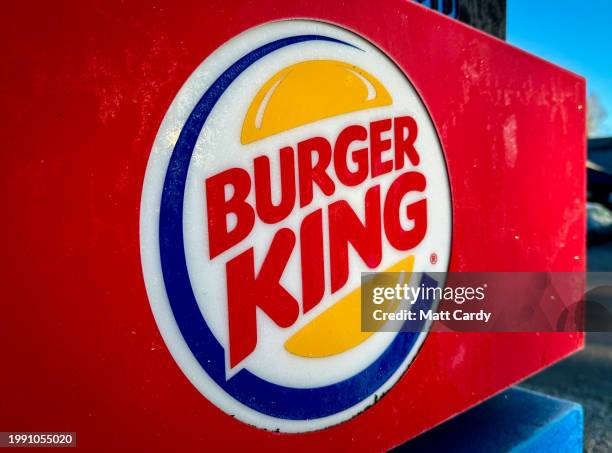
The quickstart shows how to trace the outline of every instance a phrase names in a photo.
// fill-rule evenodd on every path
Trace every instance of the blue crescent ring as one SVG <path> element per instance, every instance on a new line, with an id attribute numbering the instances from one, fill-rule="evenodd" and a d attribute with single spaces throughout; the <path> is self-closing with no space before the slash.
<path id="1" fill-rule="evenodd" d="M 388 381 L 403 362 L 415 344 L 418 332 L 399 332 L 382 354 L 365 369 L 351 377 L 331 385 L 305 389 L 278 385 L 264 380 L 245 368 L 226 381 L 224 348 L 217 340 L 207 324 L 198 306 L 189 278 L 184 249 L 183 226 L 183 204 L 188 168 L 197 139 L 211 111 L 227 89 L 239 75 L 256 62 L 274 51 L 296 44 L 311 41 L 323 41 L 356 48 L 348 43 L 329 37 L 317 35 L 299 35 L 274 41 L 257 48 L 236 61 L 209 87 L 190 114 L 180 134 L 171 156 L 165 178 L 160 210 L 159 231 L 160 259 L 166 291 L 175 320 L 185 341 L 199 364 L 218 386 L 242 404 L 265 415 L 290 420 L 304 420 L 326 417 L 350 408 L 367 398 Z M 426 286 L 438 286 L 432 278 L 424 275 L 422 283 Z"/>

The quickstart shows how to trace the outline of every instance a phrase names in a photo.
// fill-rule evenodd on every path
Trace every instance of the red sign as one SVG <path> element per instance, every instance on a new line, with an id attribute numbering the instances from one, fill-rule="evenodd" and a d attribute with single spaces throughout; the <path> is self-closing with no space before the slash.
<path id="1" fill-rule="evenodd" d="M 325 448 L 387 450 L 448 419 L 583 346 L 582 333 L 523 333 L 362 332 L 357 328 L 361 271 L 553 271 L 584 271 L 585 141 L 584 79 L 411 2 L 388 0 L 346 8 L 326 2 L 297 2 L 150 4 L 11 7 L 12 26 L 4 28 L 5 57 L 3 118 L 9 146 L 2 156 L 3 187 L 8 203 L 2 228 L 6 239 L 3 276 L 6 310 L 1 331 L 5 345 L 1 423 L 4 430 L 76 432 L 78 445 L 89 450 L 119 448 L 151 451 L 256 448 L 277 450 Z"/>

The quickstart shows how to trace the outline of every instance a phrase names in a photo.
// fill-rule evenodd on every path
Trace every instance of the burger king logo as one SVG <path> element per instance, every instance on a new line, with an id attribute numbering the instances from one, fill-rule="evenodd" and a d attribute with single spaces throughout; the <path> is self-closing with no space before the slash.
<path id="1" fill-rule="evenodd" d="M 298 432 L 320 429 L 346 421 L 376 402 L 407 372 L 427 333 L 361 332 L 360 273 L 391 271 L 407 275 L 448 269 L 451 232 L 451 204 L 445 161 L 435 128 L 422 100 L 402 70 L 373 44 L 345 29 L 316 21 L 290 20 L 263 25 L 233 38 L 204 60 L 177 94 L 162 123 L 152 149 L 143 186 L 140 231 L 143 272 L 151 307 L 165 343 L 185 375 L 208 400 L 230 415 L 263 429 Z"/>

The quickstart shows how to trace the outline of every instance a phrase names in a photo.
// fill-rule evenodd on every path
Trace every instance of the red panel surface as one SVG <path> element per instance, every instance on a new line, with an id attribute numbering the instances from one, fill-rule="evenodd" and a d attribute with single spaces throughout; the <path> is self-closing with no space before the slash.
<path id="1" fill-rule="evenodd" d="M 147 301 L 140 264 L 138 227 L 142 182 L 151 146 L 166 110 L 184 81 L 207 55 L 236 34 L 261 23 L 284 18 L 314 18 L 341 25 L 369 39 L 394 59 L 415 85 L 435 121 L 447 159 L 453 203 L 452 271 L 584 271 L 585 262 L 585 125 L 585 80 L 485 35 L 407 1 L 389 0 L 348 6 L 337 1 L 256 2 L 76 2 L 18 2 L 5 7 L 6 22 L 2 31 L 2 124 L 5 149 L 0 155 L 5 206 L 1 228 L 4 244 L 2 275 L 4 297 L 0 331 L 4 369 L 0 375 L 0 430 L 77 431 L 78 446 L 88 450 L 133 449 L 153 451 L 253 448 L 279 450 L 384 450 L 409 439 L 583 346 L 583 335 L 566 333 L 430 334 L 411 368 L 379 403 L 349 422 L 321 431 L 297 435 L 277 434 L 253 428 L 222 413 L 192 386 L 177 367 L 160 336 Z"/>

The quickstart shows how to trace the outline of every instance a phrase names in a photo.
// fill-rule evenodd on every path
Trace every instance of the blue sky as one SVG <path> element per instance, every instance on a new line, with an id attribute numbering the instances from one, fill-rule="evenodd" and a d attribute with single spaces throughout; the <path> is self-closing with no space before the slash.
<path id="1" fill-rule="evenodd" d="M 507 39 L 510 43 L 586 77 L 588 93 L 596 92 L 608 115 L 604 123 L 594 135 L 601 136 L 612 136 L 612 0 L 543 0 L 539 1 L 527 0 L 507 0 Z"/>

